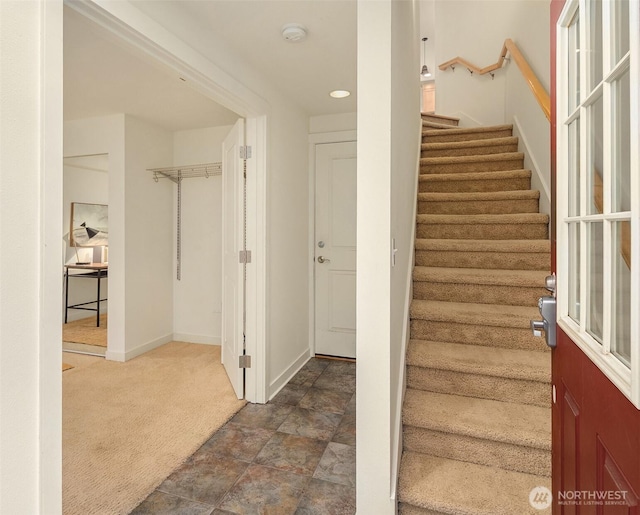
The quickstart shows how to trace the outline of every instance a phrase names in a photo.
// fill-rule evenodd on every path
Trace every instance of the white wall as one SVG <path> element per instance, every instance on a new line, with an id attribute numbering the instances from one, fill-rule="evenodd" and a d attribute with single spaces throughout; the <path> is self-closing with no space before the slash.
<path id="1" fill-rule="evenodd" d="M 532 189 L 540 190 L 540 212 L 550 214 L 550 169 L 551 165 L 550 144 L 550 123 L 544 114 L 517 66 L 512 62 L 505 71 L 506 90 L 505 119 L 514 125 L 514 136 L 519 136 L 519 150 L 525 152 L 525 168 L 532 170 Z M 511 21 L 514 31 L 517 36 L 514 40 L 527 60 L 545 89 L 550 93 L 550 28 L 549 24 L 550 14 L 550 2 L 527 2 L 522 15 Z"/>
<path id="2" fill-rule="evenodd" d="M 419 50 L 416 23 L 418 12 L 414 2 L 398 2 L 391 0 L 372 2 L 361 0 L 358 5 L 358 167 L 357 348 L 357 504 L 357 512 L 376 514 L 395 513 L 395 471 L 399 449 L 397 443 L 402 385 L 404 342 L 406 336 L 408 284 L 412 265 L 412 228 L 415 222 L 413 205 L 416 197 L 417 166 L 420 132 Z M 391 267 L 391 238 L 396 238 L 396 267 Z"/>
<path id="3" fill-rule="evenodd" d="M 70 218 L 71 202 L 78 202 L 108 205 L 108 155 L 77 157 L 72 158 L 65 156 L 63 172 L 63 231 L 64 235 L 63 264 L 73 264 L 77 261 L 93 261 L 93 248 L 77 247 L 77 258 L 75 248 L 69 245 Z M 96 300 L 96 280 L 69 279 L 68 305 Z M 71 321 L 93 316 L 92 312 L 70 309 L 66 318 Z M 108 280 L 101 280 L 101 298 L 108 298 Z M 101 303 L 101 312 L 107 312 L 107 303 Z"/>
<path id="4" fill-rule="evenodd" d="M 391 0 L 376 2 L 358 1 L 358 111 L 357 176 L 358 199 L 357 208 L 357 272 L 356 349 L 357 359 L 356 388 L 357 404 L 356 429 L 358 437 L 356 452 L 356 503 L 358 512 L 376 514 L 393 513 L 390 484 L 391 463 L 390 378 L 390 269 L 391 237 L 390 174 L 391 152 L 389 135 L 391 128 Z"/>
<path id="5" fill-rule="evenodd" d="M 355 130 L 357 126 L 357 113 L 353 112 L 349 113 L 313 116 L 309 118 L 309 133 L 313 134 L 331 132 L 346 131 Z"/>
<path id="6" fill-rule="evenodd" d="M 110 116 L 65 122 L 64 155 L 109 154 L 108 193 L 109 217 L 109 314 L 107 359 L 124 361 L 171 340 L 173 333 L 173 282 L 172 278 L 173 230 L 173 212 L 172 185 L 167 181 L 155 183 L 146 168 L 172 165 L 173 134 L 129 116 L 119 114 Z"/>
<path id="7" fill-rule="evenodd" d="M 287 108 L 286 104 L 281 104 L 279 108 L 274 110 L 269 123 L 271 156 L 267 190 L 267 256 L 268 270 L 267 274 L 268 294 L 267 304 L 269 397 L 279 390 L 292 376 L 309 355 L 309 330 L 308 295 L 310 284 L 308 273 L 309 202 L 308 195 L 308 118 L 299 111 Z"/>
<path id="8" fill-rule="evenodd" d="M 427 81 L 433 81 L 438 73 L 435 49 L 437 44 L 436 35 L 436 28 L 435 7 L 438 0 L 420 0 L 419 3 L 420 16 L 418 37 L 421 41 L 424 36 L 429 39 L 424 43 L 420 42 L 420 69 L 423 63 L 427 64 L 428 68 L 432 75 Z M 426 49 L 426 57 L 424 53 Z"/>
<path id="9" fill-rule="evenodd" d="M 540 0 L 523 0 L 515 2 L 495 0 L 474 1 L 470 0 L 435 2 L 435 52 L 437 65 L 458 56 L 462 57 L 481 68 L 497 62 L 505 38 L 511 38 L 517 44 L 544 85 L 549 88 L 549 51 L 548 2 Z M 463 66 L 457 65 L 455 71 L 450 70 L 442 71 L 436 68 L 436 110 L 439 114 L 461 116 L 466 125 L 505 123 L 505 107 L 506 75 L 504 70 L 496 72 L 493 80 L 489 74 L 483 76 L 471 75 Z M 543 26 L 538 23 L 546 13 L 547 17 Z M 515 67 L 515 63 L 511 62 L 506 67 Z"/>
<path id="10" fill-rule="evenodd" d="M 436 113 L 461 117 L 460 126 L 469 126 L 514 123 L 514 135 L 519 137 L 519 150 L 526 153 L 525 167 L 532 170 L 532 188 L 541 191 L 540 210 L 549 214 L 550 206 L 550 125 L 536 101 L 515 62 L 509 61 L 502 69 L 495 72 L 493 80 L 489 74 L 482 76 L 472 75 L 461 65 L 442 71 L 436 68 Z M 437 65 L 459 55 L 479 67 L 485 67 L 497 61 L 505 39 L 512 38 L 547 91 L 550 86 L 549 45 L 549 2 L 541 0 L 523 0 L 510 2 L 497 0 L 453 0 L 441 3 L 428 0 L 424 2 L 433 10 L 433 15 L 422 20 L 423 25 L 435 22 L 435 50 Z"/>
<path id="11" fill-rule="evenodd" d="M 171 181 L 155 183 L 147 168 L 170 166 L 173 161 L 173 141 L 171 133 L 130 116 L 125 116 L 125 154 L 126 172 L 124 178 L 125 246 L 124 244 L 126 285 L 125 296 L 125 346 L 123 351 L 108 349 L 107 358 L 124 361 L 172 340 L 173 334 L 173 204 Z M 110 246 L 110 262 L 113 254 Z M 110 303 L 110 312 L 114 301 Z"/>
<path id="12" fill-rule="evenodd" d="M 207 178 L 194 178 L 182 181 L 182 214 L 181 218 L 182 262 L 181 281 L 175 280 L 175 250 L 174 255 L 174 339 L 198 343 L 220 344 L 222 301 L 221 209 L 222 199 L 222 176 L 211 176 Z M 173 136 L 173 165 L 182 165 L 221 162 L 221 143 L 230 130 L 231 126 L 223 126 L 175 132 Z M 174 231 L 177 189 L 174 185 Z"/>
<path id="13" fill-rule="evenodd" d="M 0 514 L 61 514 L 61 325 L 60 321 L 62 285 L 61 267 L 62 241 L 62 135 L 59 129 L 62 123 L 62 4 L 53 2 L 4 2 L 0 3 L 0 45 L 2 56 L 0 108 Z M 53 43 L 43 46 L 45 38 Z M 59 73 L 46 75 L 57 69 Z"/>

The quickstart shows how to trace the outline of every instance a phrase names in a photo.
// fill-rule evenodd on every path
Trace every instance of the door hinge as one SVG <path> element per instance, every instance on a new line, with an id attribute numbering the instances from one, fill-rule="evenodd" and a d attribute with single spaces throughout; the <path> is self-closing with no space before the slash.
<path id="1" fill-rule="evenodd" d="M 239 149 L 239 155 L 240 159 L 250 159 L 252 156 L 252 147 L 250 146 L 240 146 Z"/>
<path id="2" fill-rule="evenodd" d="M 239 368 L 245 369 L 247 368 L 251 368 L 251 356 L 249 355 L 241 355 L 243 356 L 239 356 Z"/>
<path id="3" fill-rule="evenodd" d="M 251 251 L 249 250 L 240 250 L 239 253 L 239 263 L 248 264 L 246 263 L 251 263 Z"/>

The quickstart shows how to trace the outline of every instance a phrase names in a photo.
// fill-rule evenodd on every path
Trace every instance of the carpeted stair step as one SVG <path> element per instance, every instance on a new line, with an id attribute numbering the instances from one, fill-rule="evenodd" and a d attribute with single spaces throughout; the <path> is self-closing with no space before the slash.
<path id="1" fill-rule="evenodd" d="M 448 125 L 452 127 L 457 127 L 459 124 L 459 118 L 436 114 L 434 113 L 426 113 L 422 112 L 421 117 L 423 121 L 428 121 L 438 123 L 444 125 Z"/>
<path id="2" fill-rule="evenodd" d="M 431 392 L 407 388 L 403 408 L 403 446 L 406 451 L 417 452 L 445 458 L 462 460 L 509 470 L 545 476 L 550 475 L 550 420 L 548 408 L 449 394 Z"/>
<path id="3" fill-rule="evenodd" d="M 420 159 L 420 173 L 437 174 L 443 173 L 447 174 L 454 173 L 485 172 L 501 171 L 522 169 L 524 165 L 524 154 L 517 152 L 509 152 L 508 153 L 496 154 L 463 156 L 445 157 L 428 157 Z"/>
<path id="4" fill-rule="evenodd" d="M 407 369 L 407 388 L 443 393 L 455 392 L 460 395 L 531 405 L 549 408 L 550 398 L 551 365 L 549 353 L 443 342 L 419 340 L 410 340 L 406 359 Z"/>
<path id="5" fill-rule="evenodd" d="M 466 302 L 488 304 L 498 304 L 528 306 L 536 305 L 539 297 L 547 295 L 549 291 L 544 288 L 545 278 L 549 273 L 544 271 L 485 269 L 464 269 L 436 267 L 415 266 L 413 274 L 413 283 L 414 299 L 420 299 L 453 302 Z"/>
<path id="6" fill-rule="evenodd" d="M 538 213 L 540 192 L 531 191 L 531 171 L 523 169 L 524 159 L 510 125 L 468 129 L 423 127 L 412 303 L 410 313 L 410 340 L 406 357 L 406 389 L 403 407 L 403 452 L 398 487 L 399 513 L 407 515 L 523 514 L 551 512 L 539 511 L 529 505 L 529 494 L 535 486 L 550 486 L 550 352 L 543 338 L 533 337 L 529 321 L 540 318 L 536 300 L 549 292 L 543 287 L 550 263 L 549 216 Z"/>
<path id="7" fill-rule="evenodd" d="M 524 213 L 538 213 L 540 192 L 536 190 L 517 190 L 513 191 L 479 192 L 448 193 L 434 192 L 418 193 L 418 214 L 501 214 Z"/>
<path id="8" fill-rule="evenodd" d="M 550 245 L 549 240 L 497 240 L 417 239 L 415 245 L 415 263 L 419 266 L 498 269 L 523 270 L 537 270 L 548 271 L 550 267 Z"/>
<path id="9" fill-rule="evenodd" d="M 548 215 L 535 213 L 527 213 L 525 214 L 476 215 L 427 215 L 423 214 L 417 215 L 417 238 L 459 239 L 548 239 L 548 225 L 549 219 Z"/>
<path id="10" fill-rule="evenodd" d="M 537 306 L 516 306 L 450 302 L 414 299 L 411 305 L 411 338 L 416 339 L 525 350 L 549 351 L 543 338 L 533 336 L 530 326 L 530 320 L 539 319 L 540 315 Z"/>
<path id="11" fill-rule="evenodd" d="M 551 509 L 539 510 L 529 504 L 529 493 L 534 487 L 544 486 L 551 489 L 551 481 L 547 477 L 510 471 L 492 467 L 405 451 L 402 458 L 398 486 L 399 514 L 404 515 L 551 515 Z"/>
<path id="12" fill-rule="evenodd" d="M 497 125 L 493 126 L 466 128 L 460 128 L 450 129 L 445 131 L 441 130 L 431 130 L 423 128 L 422 137 L 423 142 L 431 143 L 475 140 L 482 139 L 491 139 L 507 137 L 511 137 L 513 125 Z"/>
<path id="13" fill-rule="evenodd" d="M 444 174 L 419 174 L 419 192 L 447 192 L 451 193 L 470 192 L 489 192 L 523 190 L 531 190 L 531 170 L 509 170 L 504 171 L 460 173 Z"/>
<path id="14" fill-rule="evenodd" d="M 493 154 L 512 152 L 517 152 L 518 148 L 518 137 L 505 137 L 503 138 L 494 138 L 477 140 L 439 143 L 423 143 L 421 147 L 421 157 L 440 157 L 463 156 Z"/>

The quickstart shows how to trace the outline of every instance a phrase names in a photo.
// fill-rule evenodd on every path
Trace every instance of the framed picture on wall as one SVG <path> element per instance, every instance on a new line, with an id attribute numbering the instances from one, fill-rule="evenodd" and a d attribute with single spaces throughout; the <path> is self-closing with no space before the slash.
<path id="1" fill-rule="evenodd" d="M 71 208 L 70 247 L 86 247 L 103 246 L 108 245 L 108 205 L 73 202 Z"/>

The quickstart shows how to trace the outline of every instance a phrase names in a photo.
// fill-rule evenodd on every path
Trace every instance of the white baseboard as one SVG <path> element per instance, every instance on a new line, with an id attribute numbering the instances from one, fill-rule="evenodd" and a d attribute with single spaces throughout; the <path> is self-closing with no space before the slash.
<path id="1" fill-rule="evenodd" d="M 274 397 L 307 362 L 312 357 L 310 349 L 306 349 L 292 364 L 269 385 L 269 389 L 267 397 L 269 401 Z"/>
<path id="2" fill-rule="evenodd" d="M 108 360 L 121 362 L 125 362 L 160 346 L 173 341 L 173 334 L 169 334 L 151 341 L 125 352 L 119 352 L 107 350 L 105 357 Z"/>
<path id="3" fill-rule="evenodd" d="M 513 116 L 514 135 L 518 137 L 523 148 L 521 149 L 525 154 L 525 161 L 524 163 L 525 169 L 531 169 L 532 173 L 532 188 L 541 191 L 540 202 L 540 213 L 550 214 L 550 187 L 546 178 L 542 175 L 542 171 L 533 152 L 532 151 L 525 132 L 517 117 Z"/>
<path id="4" fill-rule="evenodd" d="M 173 333 L 173 340 L 178 341 L 192 343 L 212 345 L 221 345 L 221 338 L 217 336 L 202 335 L 186 333 Z"/>

